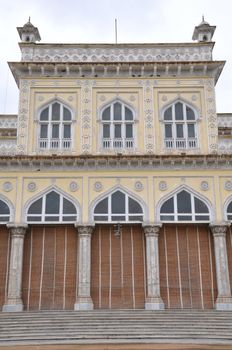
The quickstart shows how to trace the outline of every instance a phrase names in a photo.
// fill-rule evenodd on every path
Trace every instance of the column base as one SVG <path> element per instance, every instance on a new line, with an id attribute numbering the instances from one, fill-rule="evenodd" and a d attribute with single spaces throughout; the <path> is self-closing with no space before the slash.
<path id="1" fill-rule="evenodd" d="M 217 309 L 215 310 L 231 311 L 232 311 L 232 297 L 218 297 L 216 301 L 215 307 Z"/>
<path id="2" fill-rule="evenodd" d="M 145 309 L 148 310 L 164 310 L 165 308 L 164 304 L 161 298 L 159 297 L 147 297 L 145 303 Z"/>
<path id="3" fill-rule="evenodd" d="M 3 305 L 2 310 L 4 312 L 19 312 L 23 311 L 24 307 L 23 303 L 21 302 L 23 301 L 16 299 L 18 300 L 7 300 L 7 303 Z"/>
<path id="4" fill-rule="evenodd" d="M 94 308 L 94 307 L 91 297 L 78 297 L 77 300 L 74 305 L 74 310 L 79 310 L 77 311 L 86 310 L 93 310 Z"/>

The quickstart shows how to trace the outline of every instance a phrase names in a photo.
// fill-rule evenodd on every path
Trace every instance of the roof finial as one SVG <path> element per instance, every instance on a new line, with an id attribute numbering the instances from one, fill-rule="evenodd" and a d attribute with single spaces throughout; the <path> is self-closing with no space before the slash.
<path id="1" fill-rule="evenodd" d="M 206 21 L 204 19 L 204 15 L 202 15 L 202 22 Z"/>
<path id="2" fill-rule="evenodd" d="M 31 17 L 29 16 L 28 22 L 31 23 L 30 21 Z"/>

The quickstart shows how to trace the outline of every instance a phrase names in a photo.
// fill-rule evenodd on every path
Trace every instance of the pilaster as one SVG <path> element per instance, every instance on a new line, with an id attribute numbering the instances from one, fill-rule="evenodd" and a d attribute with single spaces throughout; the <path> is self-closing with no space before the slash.
<path id="1" fill-rule="evenodd" d="M 8 224 L 7 227 L 9 228 L 11 237 L 11 250 L 9 272 L 8 287 L 7 298 L 6 302 L 3 307 L 3 312 L 10 312 L 21 311 L 23 310 L 22 291 L 22 279 L 23 259 L 23 255 L 24 239 L 26 231 L 28 226 L 24 224 Z"/>
<path id="2" fill-rule="evenodd" d="M 160 229 L 162 225 L 161 223 L 156 223 L 152 224 L 144 225 L 143 228 L 145 234 L 146 242 L 146 250 L 147 284 L 147 294 L 145 304 L 145 309 L 151 310 L 155 310 L 164 309 L 164 304 L 161 298 L 160 293 L 160 286 L 159 263 L 158 239 Z"/>
<path id="3" fill-rule="evenodd" d="M 90 225 L 76 225 L 78 236 L 78 292 L 77 299 L 74 306 L 74 310 L 93 310 L 93 304 L 92 299 L 90 294 L 91 282 L 91 237 L 94 227 Z"/>
<path id="4" fill-rule="evenodd" d="M 229 224 L 225 222 L 219 223 L 213 223 L 209 225 L 213 234 L 214 240 L 214 245 L 216 265 L 216 274 L 217 280 L 218 296 L 216 302 L 216 310 L 232 310 L 232 300 L 230 284 L 229 275 L 228 262 L 226 242 L 226 235 Z"/>

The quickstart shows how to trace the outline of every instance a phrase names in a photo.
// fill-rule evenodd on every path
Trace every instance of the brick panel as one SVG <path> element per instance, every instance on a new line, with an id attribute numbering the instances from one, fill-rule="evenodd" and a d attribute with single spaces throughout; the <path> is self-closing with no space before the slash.
<path id="1" fill-rule="evenodd" d="M 4 226 L 0 226 L 0 311 L 5 301 L 7 290 L 7 276 L 9 263 L 10 253 L 10 235 L 8 229 Z"/>

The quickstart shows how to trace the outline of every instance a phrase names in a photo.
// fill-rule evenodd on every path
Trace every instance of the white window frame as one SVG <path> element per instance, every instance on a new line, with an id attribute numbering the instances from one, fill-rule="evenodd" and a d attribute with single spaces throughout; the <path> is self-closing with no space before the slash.
<path id="1" fill-rule="evenodd" d="M 78 212 L 76 206 L 72 201 L 61 194 L 53 190 L 51 190 L 40 197 L 35 199 L 33 202 L 31 202 L 27 209 L 26 216 L 27 223 L 32 224 L 39 224 L 43 223 L 48 224 L 65 223 L 63 224 L 73 223 L 77 221 L 78 216 Z M 54 192 L 60 196 L 59 209 L 59 213 L 57 214 L 47 214 L 45 213 L 46 205 L 46 197 L 50 192 Z M 76 216 L 75 220 L 67 221 L 63 221 L 63 217 L 75 216 L 73 215 L 75 214 L 63 214 L 63 200 L 65 199 L 72 203 L 76 210 Z M 39 200 L 42 199 L 42 212 L 39 214 L 28 214 L 30 207 L 37 201 Z M 32 221 L 28 220 L 28 217 L 41 217 L 41 221 Z M 59 219 L 55 221 L 45 221 L 46 217 L 58 217 Z"/>
<path id="2" fill-rule="evenodd" d="M 193 107 L 182 101 L 176 101 L 164 109 L 162 118 L 163 122 L 164 147 L 166 150 L 171 149 L 169 150 L 177 149 L 188 150 L 197 149 L 199 146 L 199 142 L 197 122 L 198 118 L 197 114 Z M 175 111 L 175 105 L 180 102 L 183 106 L 183 120 L 176 120 Z M 165 125 L 171 125 L 172 134 L 172 138 L 166 138 L 165 131 Z M 188 137 L 188 124 L 194 124 L 194 129 L 195 137 Z M 164 118 L 165 113 L 171 106 L 172 112 L 172 119 L 166 121 Z M 188 120 L 187 117 L 187 110 L 186 112 L 187 107 L 193 111 L 195 118 L 194 120 Z M 177 125 L 183 125 L 183 138 L 177 137 Z"/>
<path id="3" fill-rule="evenodd" d="M 73 129 L 73 114 L 70 108 L 65 105 L 61 102 L 57 100 L 54 100 L 47 105 L 42 108 L 39 112 L 38 119 L 38 150 L 68 150 L 72 149 Z M 60 120 L 52 120 L 52 106 L 57 102 L 60 106 Z M 59 138 L 52 138 L 52 125 L 59 125 Z M 70 125 L 70 138 L 63 138 L 64 132 L 64 125 Z M 47 125 L 47 138 L 41 138 L 41 125 Z M 48 120 L 40 120 L 41 114 L 48 107 Z M 71 120 L 64 120 L 64 108 L 70 111 L 71 116 Z"/>
<path id="4" fill-rule="evenodd" d="M 230 212 L 228 212 L 228 208 L 229 206 L 232 202 L 232 200 L 230 200 L 227 205 L 226 208 L 226 220 L 231 221 L 232 221 L 232 211 Z M 231 217 L 231 219 L 228 218 L 229 214 Z"/>
<path id="5" fill-rule="evenodd" d="M 163 201 L 160 207 L 159 214 L 159 219 L 161 222 L 170 223 L 178 222 L 179 223 L 209 223 L 211 220 L 211 214 L 210 209 L 207 203 L 203 200 L 192 193 L 183 189 L 172 196 Z M 190 213 L 178 213 L 177 210 L 177 195 L 182 192 L 183 191 L 187 192 L 190 196 L 191 206 L 192 212 Z M 166 202 L 167 201 L 171 199 L 172 198 L 173 198 L 174 206 L 174 212 L 172 213 L 161 213 L 161 209 L 162 207 Z M 195 198 L 196 198 L 204 203 L 208 209 L 208 213 L 196 213 L 195 210 Z M 209 216 L 209 220 L 195 220 L 196 216 Z M 191 216 L 191 220 L 178 220 L 178 216 Z M 169 220 L 161 219 L 161 217 L 166 217 L 170 216 L 174 216 L 174 220 Z"/>
<path id="6" fill-rule="evenodd" d="M 101 148 L 104 150 L 123 150 L 121 149 L 134 150 L 135 148 L 135 114 L 132 108 L 127 105 L 119 100 L 115 100 L 110 104 L 104 107 L 101 112 Z M 114 120 L 114 105 L 118 102 L 121 106 L 122 116 L 122 120 Z M 114 128 L 116 124 L 121 125 L 121 138 L 114 138 Z M 110 129 L 110 138 L 103 138 L 103 125 L 109 125 Z M 126 138 L 126 124 L 132 124 L 132 138 Z M 125 108 L 128 108 L 132 112 L 133 118 L 132 120 L 125 120 Z M 102 120 L 102 116 L 105 110 L 110 107 L 110 120 Z"/>
<path id="7" fill-rule="evenodd" d="M 103 198 L 97 202 L 94 208 L 93 213 L 94 221 L 97 223 L 118 223 L 116 222 L 125 223 L 142 223 L 144 220 L 144 212 L 143 208 L 137 200 L 130 196 L 126 193 L 120 190 L 118 190 L 114 192 L 109 194 L 108 196 Z M 116 214 L 112 213 L 112 195 L 118 191 L 124 194 L 125 196 L 125 213 Z M 95 214 L 95 209 L 98 204 L 102 201 L 106 199 L 107 197 L 108 203 L 108 213 L 106 214 Z M 136 202 L 140 205 L 142 212 L 140 213 L 130 214 L 129 211 L 129 198 L 133 199 Z M 140 216 L 142 217 L 142 221 L 135 221 L 129 220 L 129 217 L 134 217 L 132 216 L 137 217 L 135 216 Z M 124 216 L 126 220 L 121 220 L 115 221 L 117 220 L 111 220 L 111 216 L 117 217 Z M 101 217 L 105 217 L 108 219 L 104 221 L 99 221 L 94 218 L 98 216 Z"/>
<path id="8" fill-rule="evenodd" d="M 1 214 L 1 211 L 0 214 L 0 218 L 8 217 L 8 220 L 6 221 L 1 221 L 0 219 L 0 224 L 4 224 L 9 222 L 11 219 L 11 210 L 7 202 L 0 198 L 0 202 L 1 201 L 8 207 L 9 213 L 10 214 Z"/>

